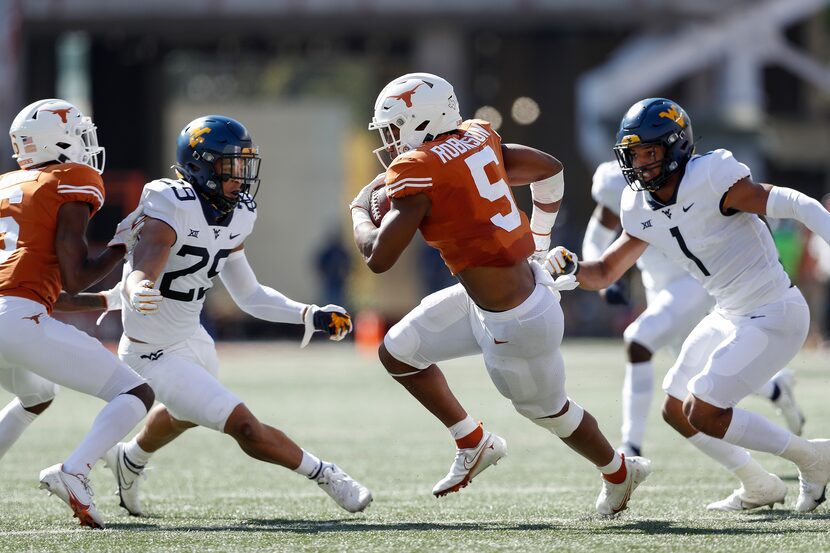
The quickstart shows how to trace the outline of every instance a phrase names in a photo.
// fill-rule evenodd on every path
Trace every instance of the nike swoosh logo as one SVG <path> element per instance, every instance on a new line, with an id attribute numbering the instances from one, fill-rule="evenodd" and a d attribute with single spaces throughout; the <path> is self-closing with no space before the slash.
<path id="1" fill-rule="evenodd" d="M 688 206 L 686 206 L 682 207 L 683 212 L 687 212 L 693 206 L 695 202 L 694 202 Z"/>
<path id="2" fill-rule="evenodd" d="M 473 458 L 470 464 L 468 464 L 468 460 L 469 459 L 465 458 L 463 464 L 465 469 L 469 471 L 473 469 L 476 465 L 486 447 L 487 446 L 482 446 Z"/>
<path id="3" fill-rule="evenodd" d="M 238 234 L 230 234 L 229 237 L 231 240 L 236 238 L 236 237 L 240 236 L 241 233 L 236 233 Z"/>
<path id="4" fill-rule="evenodd" d="M 754 319 L 761 318 L 765 317 L 765 315 L 756 315 L 754 316 L 750 316 L 750 319 Z"/>
<path id="5" fill-rule="evenodd" d="M 494 338 L 494 343 L 498 345 L 503 344 L 509 343 L 509 341 L 501 341 Z"/>

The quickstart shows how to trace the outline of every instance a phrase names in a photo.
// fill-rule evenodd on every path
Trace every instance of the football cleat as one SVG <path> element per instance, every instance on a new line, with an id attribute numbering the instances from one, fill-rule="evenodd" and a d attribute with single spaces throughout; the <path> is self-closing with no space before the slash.
<path id="1" fill-rule="evenodd" d="M 432 493 L 437 497 L 441 497 L 453 492 L 457 492 L 468 485 L 474 477 L 490 466 L 497 464 L 499 460 L 506 456 L 506 442 L 503 438 L 484 430 L 484 435 L 476 448 L 458 449 L 453 463 L 448 474 L 434 486 Z"/>
<path id="2" fill-rule="evenodd" d="M 88 479 L 82 475 L 75 475 L 64 472 L 62 464 L 57 464 L 40 471 L 40 488 L 48 491 L 50 495 L 55 495 L 69 505 L 74 513 L 74 517 L 79 519 L 80 525 L 92 528 L 104 528 L 104 522 L 92 499 L 93 493 Z"/>
<path id="3" fill-rule="evenodd" d="M 321 461 L 322 465 L 318 475 L 312 478 L 339 506 L 351 513 L 362 512 L 373 500 L 371 493 L 366 487 L 353 479 L 336 465 L 332 463 Z"/>
<path id="4" fill-rule="evenodd" d="M 778 387 L 779 395 L 773 402 L 778 412 L 784 419 L 789 430 L 795 434 L 800 436 L 805 422 L 805 417 L 796 402 L 793 387 L 795 379 L 792 371 L 788 369 L 784 369 L 771 379 Z"/>
<path id="5" fill-rule="evenodd" d="M 139 480 L 146 477 L 143 466 L 136 465 L 127 458 L 124 451 L 126 443 L 119 443 L 108 450 L 104 457 L 105 466 L 111 470 L 117 482 L 116 494 L 120 496 L 120 506 L 133 516 L 143 516 L 139 491 Z"/>
<path id="6" fill-rule="evenodd" d="M 623 458 L 627 472 L 625 480 L 619 484 L 615 484 L 602 477 L 602 487 L 596 502 L 596 510 L 603 516 L 613 516 L 626 509 L 632 493 L 652 472 L 651 461 L 643 457 Z"/>
<path id="7" fill-rule="evenodd" d="M 766 506 L 772 507 L 777 503 L 783 504 L 787 493 L 786 484 L 777 476 L 770 473 L 763 480 L 754 478 L 751 482 L 745 483 L 725 499 L 708 504 L 706 509 L 713 511 L 742 511 L 755 509 Z M 746 484 L 750 485 L 748 490 Z"/>
<path id="8" fill-rule="evenodd" d="M 817 456 L 815 461 L 807 467 L 799 467 L 799 478 L 800 490 L 796 505 L 796 510 L 802 512 L 810 512 L 826 500 L 826 490 L 830 475 L 830 440 L 809 440 L 816 448 Z"/>

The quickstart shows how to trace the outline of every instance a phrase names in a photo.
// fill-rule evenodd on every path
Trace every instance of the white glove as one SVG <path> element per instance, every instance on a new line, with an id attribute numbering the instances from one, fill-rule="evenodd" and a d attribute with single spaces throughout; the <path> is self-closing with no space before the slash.
<path id="1" fill-rule="evenodd" d="M 122 309 L 122 298 L 121 293 L 123 288 L 120 280 L 116 285 L 116 286 L 111 289 L 99 292 L 100 295 L 105 299 L 106 307 L 103 313 L 99 317 L 96 322 L 96 326 L 100 326 L 102 321 L 109 311 L 117 311 Z"/>
<path id="2" fill-rule="evenodd" d="M 385 184 L 385 173 L 380 173 L 356 195 L 349 205 L 350 210 L 357 208 L 363 209 L 368 213 L 372 212 L 370 202 L 372 192 Z"/>
<path id="3" fill-rule="evenodd" d="M 542 235 L 543 234 L 532 233 L 535 245 L 535 252 L 528 258 L 532 261 L 536 261 L 541 264 L 545 262 L 545 259 L 550 248 L 550 243 L 551 237 L 550 233 Z"/>
<path id="4" fill-rule="evenodd" d="M 113 238 L 109 241 L 108 246 L 112 247 L 120 245 L 125 246 L 127 253 L 131 252 L 134 247 L 141 229 L 146 219 L 143 211 L 143 207 L 140 203 L 137 208 L 123 219 L 117 226 Z"/>
<path id="5" fill-rule="evenodd" d="M 531 259 L 530 266 L 533 271 L 536 282 L 549 288 L 555 292 L 557 296 L 561 299 L 560 291 L 565 291 L 572 290 L 578 287 L 579 283 L 573 274 L 559 276 L 556 279 L 536 261 Z"/>
<path id="6" fill-rule="evenodd" d="M 328 333 L 330 340 L 339 341 L 346 337 L 351 331 L 353 327 L 350 314 L 342 307 L 331 304 L 325 306 L 321 308 L 312 304 L 307 307 L 303 314 L 303 322 L 305 326 L 305 330 L 300 347 L 303 348 L 308 344 L 314 332 L 318 330 Z"/>
<path id="7" fill-rule="evenodd" d="M 130 294 L 129 301 L 131 307 L 136 311 L 144 315 L 152 314 L 158 311 L 159 305 L 163 298 L 159 290 L 155 288 L 154 282 L 146 279 L 137 283 Z"/>
<path id="8" fill-rule="evenodd" d="M 557 246 L 547 253 L 544 265 L 545 270 L 555 277 L 562 275 L 574 275 L 578 267 L 578 258 L 576 254 L 561 246 Z"/>

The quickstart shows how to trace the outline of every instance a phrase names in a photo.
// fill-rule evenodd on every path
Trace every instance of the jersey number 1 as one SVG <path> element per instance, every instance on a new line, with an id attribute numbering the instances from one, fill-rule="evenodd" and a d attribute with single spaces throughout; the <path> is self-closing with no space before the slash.
<path id="1" fill-rule="evenodd" d="M 679 227 L 675 226 L 670 228 L 670 232 L 677 242 L 684 255 L 693 261 L 705 276 L 710 276 L 710 273 L 700 259 L 695 256 L 688 248 L 683 237 L 679 231 Z"/>
<path id="2" fill-rule="evenodd" d="M 490 219 L 493 224 L 509 232 L 520 226 L 521 222 L 521 217 L 508 186 L 502 178 L 493 184 L 489 179 L 484 168 L 491 163 L 499 164 L 497 157 L 491 146 L 487 146 L 480 151 L 465 158 L 466 162 L 478 191 L 481 197 L 493 202 L 505 197 L 509 202 L 511 210 L 507 215 L 497 214 Z"/>

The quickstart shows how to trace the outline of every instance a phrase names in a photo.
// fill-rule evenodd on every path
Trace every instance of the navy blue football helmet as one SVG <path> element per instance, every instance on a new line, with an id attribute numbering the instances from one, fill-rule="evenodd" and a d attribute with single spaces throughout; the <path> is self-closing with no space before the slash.
<path id="1" fill-rule="evenodd" d="M 193 185 L 219 212 L 228 213 L 236 207 L 243 195 L 247 195 L 246 201 L 254 198 L 259 186 L 259 169 L 261 160 L 258 155 L 258 148 L 254 144 L 246 128 L 236 120 L 221 115 L 210 115 L 195 119 L 184 127 L 177 140 L 177 163 L 174 167 L 186 181 Z M 229 179 L 238 180 L 241 184 L 240 196 L 235 199 L 227 198 L 223 192 L 222 182 Z"/>
<path id="2" fill-rule="evenodd" d="M 654 191 L 660 188 L 672 174 L 683 169 L 694 152 L 694 142 L 691 121 L 681 106 L 675 102 L 662 98 L 648 98 L 635 103 L 627 112 L 621 122 L 614 147 L 614 151 L 628 184 L 636 190 Z M 636 170 L 633 166 L 630 147 L 651 144 L 661 144 L 665 149 L 665 155 L 662 160 Z M 660 175 L 646 182 L 642 181 L 639 174 L 643 169 L 650 169 L 661 163 L 662 171 Z"/>

